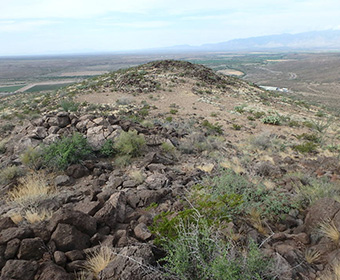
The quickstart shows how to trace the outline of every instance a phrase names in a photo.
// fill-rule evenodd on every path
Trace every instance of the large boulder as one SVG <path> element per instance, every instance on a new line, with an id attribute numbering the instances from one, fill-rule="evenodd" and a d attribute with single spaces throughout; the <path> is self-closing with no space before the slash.
<path id="1" fill-rule="evenodd" d="M 41 271 L 39 276 L 38 280 L 69 280 L 73 279 L 71 277 L 62 267 L 58 266 L 51 262 L 47 262 L 46 264 L 45 262 L 40 270 Z"/>
<path id="2" fill-rule="evenodd" d="M 97 227 L 97 223 L 96 219 L 85 213 L 80 211 L 75 211 L 68 208 L 61 208 L 53 215 L 49 222 L 48 229 L 52 232 L 57 226 L 60 223 L 72 225 L 78 229 L 80 231 L 87 234 L 87 235 L 91 236 L 96 233 Z"/>
<path id="3" fill-rule="evenodd" d="M 77 228 L 73 226 L 68 224 L 64 224 L 60 223 L 55 230 L 52 235 L 51 240 L 54 241 L 58 250 L 65 252 L 73 250 L 81 250 L 86 248 L 90 246 L 90 237 L 76 229 Z"/>
<path id="4" fill-rule="evenodd" d="M 34 238 L 31 238 L 22 240 L 20 246 L 18 254 L 18 258 L 20 259 L 31 260 L 37 260 L 41 259 L 44 253 L 47 252 L 47 247 L 44 243 L 42 239 L 38 237 Z"/>

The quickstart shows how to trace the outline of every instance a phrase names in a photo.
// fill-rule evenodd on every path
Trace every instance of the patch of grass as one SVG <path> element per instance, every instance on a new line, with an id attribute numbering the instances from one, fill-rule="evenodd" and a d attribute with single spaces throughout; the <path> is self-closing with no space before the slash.
<path id="1" fill-rule="evenodd" d="M 33 173 L 28 175 L 21 179 L 19 185 L 12 190 L 8 192 L 8 200 L 22 206 L 33 206 L 40 201 L 44 200 L 53 196 L 53 191 L 47 184 L 45 176 L 43 174 Z"/>
<path id="2" fill-rule="evenodd" d="M 298 139 L 301 139 L 309 141 L 309 142 L 320 143 L 321 141 L 320 137 L 318 135 L 314 134 L 303 133 L 303 134 L 297 136 Z"/>
<path id="3" fill-rule="evenodd" d="M 27 210 L 26 209 L 24 216 L 25 220 L 32 224 L 38 223 L 43 221 L 48 220 L 52 217 L 53 214 L 52 211 L 49 211 L 45 209 L 31 208 Z"/>
<path id="4" fill-rule="evenodd" d="M 122 131 L 120 135 L 116 138 L 114 145 L 114 149 L 116 150 L 119 155 L 123 155 L 132 157 L 136 157 L 142 154 L 144 149 L 146 145 L 146 142 L 144 136 L 140 135 L 138 135 L 137 131 L 133 130 L 127 131 L 129 132 Z"/>
<path id="5" fill-rule="evenodd" d="M 304 144 L 294 145 L 293 148 L 294 150 L 299 152 L 302 153 L 315 153 L 317 150 L 318 145 L 316 143 L 308 141 L 309 142 L 302 143 Z"/>
<path id="6" fill-rule="evenodd" d="M 330 197 L 340 202 L 340 191 L 339 184 L 335 182 L 331 182 L 326 178 L 318 178 L 320 179 L 310 177 L 303 174 L 292 174 L 287 176 L 294 178 L 294 177 L 299 179 L 296 184 L 295 187 L 297 194 L 294 199 L 299 207 L 306 208 L 321 198 Z"/>
<path id="7" fill-rule="evenodd" d="M 177 114 L 178 112 L 178 110 L 176 109 L 170 109 L 169 113 L 170 111 L 170 114 Z"/>
<path id="8" fill-rule="evenodd" d="M 320 233 L 324 236 L 330 239 L 337 247 L 339 246 L 340 236 L 340 232 L 333 221 L 331 220 L 327 220 L 329 221 L 324 221 L 324 222 L 320 224 Z"/>
<path id="9" fill-rule="evenodd" d="M 42 154 L 43 160 L 49 168 L 54 168 L 62 170 L 67 168 L 71 164 L 77 163 L 84 159 L 92 153 L 92 150 L 88 143 L 86 138 L 84 138 L 82 134 L 78 133 L 74 133 L 71 137 L 64 137 L 51 144 L 42 148 Z"/>
<path id="10" fill-rule="evenodd" d="M 4 168 L 0 171 L 0 183 L 5 185 L 6 184 L 7 184 L 12 180 L 22 175 L 23 171 L 17 166 L 11 165 Z"/>
<path id="11" fill-rule="evenodd" d="M 279 125 L 281 124 L 281 118 L 277 115 L 271 115 L 264 117 L 262 120 L 262 121 L 264 124 Z"/>
<path id="12" fill-rule="evenodd" d="M 221 134 L 219 135 L 223 134 L 222 125 L 221 125 L 218 123 L 213 124 L 208 121 L 209 120 L 205 120 L 202 122 L 202 126 L 206 129 L 209 134 Z"/>
<path id="13" fill-rule="evenodd" d="M 22 163 L 23 164 L 29 168 L 33 169 L 37 169 L 41 166 L 42 162 L 42 157 L 41 159 L 42 153 L 42 151 L 38 148 L 29 147 L 20 155 L 20 159 Z"/>
<path id="14" fill-rule="evenodd" d="M 232 127 L 233 129 L 238 131 L 241 130 L 242 126 L 237 124 L 233 124 Z"/>
<path id="15" fill-rule="evenodd" d="M 90 272 L 93 273 L 97 280 L 98 278 L 99 280 L 99 273 L 106 268 L 109 263 L 114 260 L 114 255 L 112 249 L 106 246 L 101 246 L 98 250 L 93 253 L 90 253 L 87 257 L 85 265 L 85 269 Z"/>
<path id="16" fill-rule="evenodd" d="M 234 107 L 234 111 L 235 111 L 241 114 L 245 112 L 245 110 L 244 109 L 248 106 L 244 104 L 237 106 Z"/>
<path id="17" fill-rule="evenodd" d="M 8 140 L 4 139 L 0 141 L 0 154 L 4 154 L 6 151 L 7 147 L 6 147 Z"/>
<path id="18" fill-rule="evenodd" d="M 69 99 L 70 100 L 63 99 L 65 100 L 62 100 L 59 104 L 59 105 L 64 111 L 69 112 L 77 112 L 80 104 L 75 102 L 74 101 Z"/>

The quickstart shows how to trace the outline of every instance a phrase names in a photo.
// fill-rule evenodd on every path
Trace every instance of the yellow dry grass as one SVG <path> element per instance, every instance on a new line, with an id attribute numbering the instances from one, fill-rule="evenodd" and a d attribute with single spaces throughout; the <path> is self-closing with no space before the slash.
<path id="1" fill-rule="evenodd" d="M 33 208 L 33 209 L 26 210 L 25 213 L 24 217 L 29 223 L 33 224 L 37 223 L 50 219 L 52 216 L 52 212 L 45 209 L 41 209 L 43 210 Z"/>
<path id="2" fill-rule="evenodd" d="M 321 255 L 320 251 L 313 249 L 307 249 L 305 252 L 305 258 L 307 262 L 307 263 L 312 264 L 316 262 L 320 257 Z"/>
<path id="3" fill-rule="evenodd" d="M 34 206 L 34 204 L 51 196 L 53 193 L 52 189 L 48 186 L 45 178 L 43 174 L 35 173 L 31 173 L 33 174 L 29 174 L 20 180 L 20 182 L 18 186 L 12 190 L 8 192 L 8 201 L 16 203 L 22 206 L 26 206 L 29 205 Z"/>
<path id="4" fill-rule="evenodd" d="M 329 271 L 325 273 L 319 278 L 316 279 L 319 280 L 340 280 L 340 261 L 338 260 L 336 260 L 331 267 L 331 271 Z"/>
<path id="5" fill-rule="evenodd" d="M 20 213 L 12 213 L 10 216 L 11 220 L 16 224 L 18 224 L 22 222 L 24 218 L 23 217 Z"/>
<path id="6" fill-rule="evenodd" d="M 100 272 L 105 269 L 110 262 L 114 259 L 114 255 L 112 249 L 106 246 L 101 246 L 99 250 L 93 253 L 89 254 L 89 255 L 86 261 L 85 267 L 87 271 L 91 272 L 97 277 Z"/>
<path id="7" fill-rule="evenodd" d="M 334 222 L 335 221 L 327 220 L 320 224 L 320 233 L 324 236 L 328 238 L 334 243 L 338 246 L 339 245 L 340 237 L 340 233 Z"/>

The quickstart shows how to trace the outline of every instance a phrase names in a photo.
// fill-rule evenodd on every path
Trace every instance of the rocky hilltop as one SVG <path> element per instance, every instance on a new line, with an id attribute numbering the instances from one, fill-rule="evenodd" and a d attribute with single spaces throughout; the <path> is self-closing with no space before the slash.
<path id="1" fill-rule="evenodd" d="M 0 189 L 1 193 L 0 222 L 0 279 L 37 280 L 77 279 L 269 279 L 338 279 L 340 266 L 340 216 L 339 212 L 340 148 L 339 119 L 325 110 L 288 96 L 265 91 L 242 80 L 218 74 L 203 66 L 180 61 L 165 60 L 147 64 L 106 74 L 62 89 L 54 93 L 20 94 L 1 98 L 0 113 Z"/>

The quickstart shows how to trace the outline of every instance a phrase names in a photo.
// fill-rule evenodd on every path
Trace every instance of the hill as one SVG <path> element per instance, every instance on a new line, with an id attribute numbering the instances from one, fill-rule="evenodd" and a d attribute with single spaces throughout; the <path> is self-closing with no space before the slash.
<path id="1" fill-rule="evenodd" d="M 0 118 L 1 185 L 0 254 L 1 277 L 7 279 L 58 279 L 218 279 L 261 279 L 333 279 L 334 269 L 339 266 L 337 259 L 340 232 L 339 204 L 340 155 L 339 119 L 328 112 L 300 100 L 294 100 L 285 95 L 266 91 L 244 81 L 217 73 L 203 66 L 181 61 L 166 60 L 151 62 L 140 66 L 109 73 L 68 86 L 53 93 L 27 93 L 1 97 Z"/>

